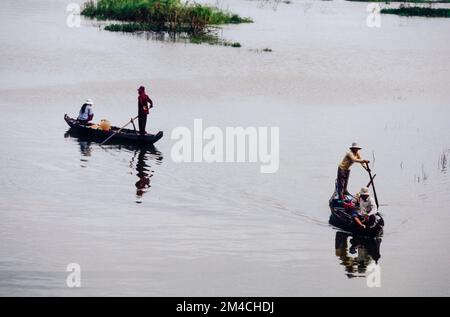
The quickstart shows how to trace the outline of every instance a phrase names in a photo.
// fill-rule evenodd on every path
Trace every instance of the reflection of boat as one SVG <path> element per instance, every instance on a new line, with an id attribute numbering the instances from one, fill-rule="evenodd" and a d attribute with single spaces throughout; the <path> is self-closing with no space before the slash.
<path id="1" fill-rule="evenodd" d="M 75 119 L 71 118 L 67 115 L 65 115 L 64 118 L 66 122 L 70 127 L 72 129 L 68 132 L 73 136 L 77 137 L 81 136 L 95 142 L 102 142 L 119 130 L 119 128 L 115 127 L 111 127 L 111 129 L 107 131 L 101 129 L 93 128 L 93 126 L 85 125 L 81 124 Z M 143 144 L 150 145 L 155 143 L 164 136 L 162 131 L 160 131 L 156 134 L 151 134 L 141 135 L 134 130 L 128 129 L 123 129 L 112 137 L 107 143 L 122 144 Z"/>
<path id="2" fill-rule="evenodd" d="M 384 221 L 380 213 L 376 213 L 376 214 L 370 217 L 368 222 L 365 222 L 366 228 L 363 228 L 356 223 L 351 215 L 351 211 L 347 210 L 343 207 L 344 201 L 338 198 L 336 191 L 329 200 L 329 204 L 331 211 L 329 222 L 330 224 L 350 233 L 361 236 L 374 237 L 382 235 L 384 225 Z M 346 197 L 350 200 L 353 197 L 351 196 Z"/>
<path id="3" fill-rule="evenodd" d="M 358 277 L 364 277 L 369 265 L 374 262 L 377 264 L 381 256 L 380 253 L 381 238 L 372 238 L 357 236 L 352 236 L 346 233 L 338 231 L 335 238 L 335 247 L 336 255 L 341 261 L 341 265 L 345 266 L 346 274 L 349 278 Z"/>
<path id="4" fill-rule="evenodd" d="M 136 171 L 136 175 L 138 179 L 135 183 L 136 191 L 136 197 L 140 199 L 151 186 L 150 182 L 154 172 L 152 168 L 153 163 L 159 165 L 163 159 L 163 155 L 152 145 L 115 144 L 113 145 L 109 145 L 102 147 L 106 152 L 110 149 L 121 150 L 125 150 L 125 152 L 130 154 L 133 153 L 129 166 L 131 169 Z M 65 138 L 72 137 L 76 139 L 79 144 L 82 164 L 81 167 L 87 167 L 87 157 L 91 156 L 93 151 L 92 146 L 91 138 L 80 135 L 71 129 L 69 129 L 64 135 Z M 141 203 L 139 199 L 137 203 Z"/>

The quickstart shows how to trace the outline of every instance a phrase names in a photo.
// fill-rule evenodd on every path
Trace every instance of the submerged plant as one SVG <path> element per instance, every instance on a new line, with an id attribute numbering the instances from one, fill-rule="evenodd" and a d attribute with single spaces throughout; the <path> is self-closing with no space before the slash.
<path id="1" fill-rule="evenodd" d="M 400 5 L 400 8 L 385 8 L 381 10 L 381 13 L 388 14 L 396 14 L 401 16 L 405 16 L 409 17 L 414 16 L 431 17 L 435 17 L 450 18 L 450 8 L 440 8 L 424 7 L 410 6 Z"/>
<path id="2" fill-rule="evenodd" d="M 438 163 L 438 166 L 441 171 L 441 172 L 445 172 L 448 168 L 450 164 L 450 149 L 444 151 L 442 151 L 444 152 L 440 155 Z"/>

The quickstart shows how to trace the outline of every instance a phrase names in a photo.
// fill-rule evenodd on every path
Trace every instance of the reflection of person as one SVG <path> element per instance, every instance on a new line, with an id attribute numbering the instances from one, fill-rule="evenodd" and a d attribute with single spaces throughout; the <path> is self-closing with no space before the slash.
<path id="1" fill-rule="evenodd" d="M 141 86 L 140 86 L 138 90 L 138 115 L 139 131 L 141 135 L 145 135 L 146 134 L 146 130 L 147 116 L 149 113 L 149 109 L 153 107 L 153 103 L 149 96 L 147 95 L 145 91 L 145 87 Z"/>
<path id="2" fill-rule="evenodd" d="M 344 195 L 348 194 L 347 189 L 348 182 L 350 173 L 350 168 L 354 163 L 358 163 L 365 164 L 370 162 L 361 158 L 359 151 L 362 148 L 355 142 L 351 145 L 349 153 L 348 151 L 345 156 L 341 162 L 338 167 L 337 178 L 337 192 L 339 199 L 343 199 Z"/>
<path id="3" fill-rule="evenodd" d="M 78 141 L 80 148 L 80 152 L 82 155 L 83 156 L 91 156 L 91 146 L 90 142 L 79 140 Z"/>
<path id="4" fill-rule="evenodd" d="M 335 238 L 335 254 L 341 261 L 341 263 L 345 268 L 348 277 L 351 278 L 361 276 L 365 273 L 369 264 L 374 260 L 376 264 L 380 258 L 380 252 L 381 238 L 367 238 L 353 237 L 346 233 L 338 231 Z M 348 241 L 350 239 L 350 246 L 349 248 Z"/>
<path id="5" fill-rule="evenodd" d="M 93 119 L 94 115 L 92 108 L 93 107 L 93 103 L 91 99 L 87 99 L 80 109 L 79 115 L 77 119 L 78 121 L 79 122 L 83 124 L 87 124 Z"/>
<path id="6" fill-rule="evenodd" d="M 146 189 L 150 187 L 150 177 L 153 175 L 149 175 L 149 171 L 148 167 L 149 167 L 146 163 L 147 158 L 146 156 L 147 150 L 143 149 L 141 149 L 138 156 L 138 160 L 136 164 L 136 167 L 137 175 L 139 179 L 135 184 L 137 190 L 136 191 L 136 196 L 138 197 L 142 197 L 146 190 Z"/>

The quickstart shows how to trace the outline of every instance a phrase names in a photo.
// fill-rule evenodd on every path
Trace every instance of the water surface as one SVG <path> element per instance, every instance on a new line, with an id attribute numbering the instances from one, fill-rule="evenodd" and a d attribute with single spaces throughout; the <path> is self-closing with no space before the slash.
<path id="1" fill-rule="evenodd" d="M 449 263 L 450 183 L 447 158 L 450 150 L 449 100 L 450 50 L 450 20 L 382 16 L 382 27 L 376 30 L 366 26 L 366 4 L 341 1 L 301 1 L 273 6 L 254 1 L 230 0 L 219 5 L 253 18 L 256 23 L 224 27 L 222 37 L 242 43 L 242 48 L 164 42 L 104 31 L 85 19 L 80 28 L 68 28 L 65 23 L 67 1 L 6 0 L 0 13 L 0 144 L 2 149 L 0 189 L 0 295 L 209 295 L 288 296 L 311 295 L 377 296 L 386 295 L 449 295 Z M 170 132 L 177 126 L 192 127 L 194 118 L 202 118 L 205 126 L 280 126 L 280 170 L 274 174 L 259 174 L 259 164 L 176 164 L 170 158 Z M 348 145 L 355 140 L 364 146 L 362 154 L 374 162 L 377 189 L 386 223 L 385 232 L 378 249 L 337 233 L 328 223 L 328 200 L 333 190 L 336 168 Z M 104 147 L 65 135 L 64 113 L 75 115 L 85 98 L 95 99 L 95 120 L 106 118 L 120 127 L 136 112 L 136 88 L 144 83 L 156 103 L 147 124 L 152 133 L 163 129 L 166 135 L 152 150 L 110 146 Z M 69 290 L 65 283 L 67 263 L 78 262 L 82 268 L 82 288 Z M 376 260 L 381 268 L 381 288 L 367 288 L 364 267 Z M 365 172 L 356 165 L 352 171 L 349 187 L 353 193 L 369 181 Z M 274 52 L 259 52 L 266 47 Z"/>

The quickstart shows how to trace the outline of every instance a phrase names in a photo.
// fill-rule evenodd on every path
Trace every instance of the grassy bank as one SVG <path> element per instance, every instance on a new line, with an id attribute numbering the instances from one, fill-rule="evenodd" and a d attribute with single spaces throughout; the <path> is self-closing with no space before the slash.
<path id="1" fill-rule="evenodd" d="M 410 17 L 414 16 L 427 17 L 433 17 L 450 18 L 450 9 L 446 8 L 441 8 L 419 7 L 410 7 L 402 6 L 398 8 L 385 8 L 381 10 L 381 13 L 388 14 L 393 14 Z"/>
<path id="2" fill-rule="evenodd" d="M 206 35 L 210 35 L 213 30 L 212 26 L 217 26 L 223 24 L 229 24 L 250 23 L 253 21 L 249 18 L 243 18 L 236 14 L 211 6 L 192 3 L 185 3 L 180 0 L 99 0 L 95 1 L 91 0 L 84 4 L 82 15 L 100 20 L 115 20 L 123 22 L 119 24 L 111 24 L 105 27 L 106 30 L 120 32 L 134 32 L 143 31 L 166 32 L 171 34 L 184 33 L 193 38 L 201 38 Z"/>

